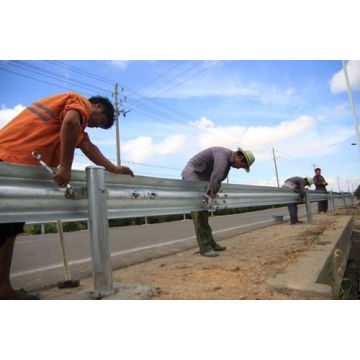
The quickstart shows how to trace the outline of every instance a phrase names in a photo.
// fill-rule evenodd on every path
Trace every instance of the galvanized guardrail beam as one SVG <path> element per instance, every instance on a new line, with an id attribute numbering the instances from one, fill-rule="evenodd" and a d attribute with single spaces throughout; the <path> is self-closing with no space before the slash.
<path id="1" fill-rule="evenodd" d="M 95 293 L 100 296 L 110 295 L 113 291 L 112 285 L 111 262 L 108 237 L 108 218 L 121 218 L 176 214 L 184 214 L 193 211 L 206 209 L 207 182 L 199 182 L 143 177 L 138 176 L 134 178 L 129 176 L 107 173 L 100 167 L 90 167 L 85 171 L 72 171 L 71 185 L 77 195 L 75 199 L 64 198 L 65 192 L 58 188 L 51 176 L 44 168 L 0 163 L 0 223 L 17 222 L 55 222 L 60 219 L 69 221 L 89 219 L 93 268 L 94 286 Z M 223 184 L 221 190 L 216 197 L 216 207 L 220 209 L 298 203 L 298 194 L 288 189 L 272 187 L 229 184 Z M 346 207 L 346 198 L 353 195 L 344 193 L 338 194 L 312 191 L 307 190 L 306 202 L 309 217 L 311 214 L 310 202 L 338 198 L 342 198 Z M 310 224 L 313 218 L 309 218 Z"/>
<path id="2" fill-rule="evenodd" d="M 72 171 L 72 177 L 71 184 L 77 192 L 84 195 L 82 199 L 70 200 L 65 198 L 63 191 L 58 188 L 47 171 L 40 167 L 15 165 L 0 163 L 0 222 L 12 222 L 21 221 L 41 223 L 55 221 L 61 219 L 66 221 L 85 220 L 89 218 L 89 205 L 85 191 L 87 184 L 85 171 Z M 105 179 L 108 192 L 107 202 L 108 208 L 108 218 L 119 218 L 188 213 L 195 210 L 202 210 L 206 209 L 203 199 L 207 189 L 207 182 L 199 182 L 153 178 L 138 176 L 134 178 L 124 175 L 105 173 Z M 223 184 L 220 192 L 217 197 L 217 205 L 219 209 L 271 205 L 277 205 L 298 202 L 298 195 L 290 190 L 275 187 Z M 310 202 L 325 200 L 329 198 L 329 194 L 315 191 L 309 191 Z M 334 194 L 334 198 L 343 198 L 342 194 Z"/>

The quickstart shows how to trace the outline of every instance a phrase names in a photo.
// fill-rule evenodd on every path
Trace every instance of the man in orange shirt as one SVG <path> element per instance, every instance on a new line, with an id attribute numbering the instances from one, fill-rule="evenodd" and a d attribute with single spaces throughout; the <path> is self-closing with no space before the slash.
<path id="1" fill-rule="evenodd" d="M 99 96 L 88 99 L 77 93 L 64 93 L 45 98 L 37 101 L 30 105 L 4 127 L 0 131 L 0 161 L 17 164 L 40 165 L 31 155 L 32 151 L 36 151 L 40 153 L 43 159 L 49 166 L 57 168 L 53 176 L 54 181 L 61 187 L 65 187 L 69 183 L 71 176 L 71 169 L 75 148 L 80 148 L 85 155 L 94 163 L 103 167 L 110 172 L 134 176 L 133 172 L 127 167 L 115 165 L 104 156 L 95 144 L 91 142 L 85 130 L 86 127 L 99 127 L 107 129 L 113 125 L 114 119 L 114 107 L 108 99 Z M 17 234 L 22 232 L 24 223 L 13 223 L 11 224 L 0 224 L 0 299 L 33 299 L 37 298 L 21 290 L 14 290 L 11 285 L 9 277 L 15 238 Z"/>

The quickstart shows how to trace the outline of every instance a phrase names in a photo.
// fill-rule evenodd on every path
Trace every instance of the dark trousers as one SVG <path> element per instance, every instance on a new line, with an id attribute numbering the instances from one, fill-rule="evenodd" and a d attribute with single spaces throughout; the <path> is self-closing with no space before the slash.
<path id="1" fill-rule="evenodd" d="M 292 204 L 288 204 L 289 213 L 290 217 L 290 221 L 293 225 L 294 224 L 298 221 L 298 210 L 297 203 L 290 203 Z"/>
<path id="2" fill-rule="evenodd" d="M 319 201 L 318 204 L 318 210 L 319 214 L 321 212 L 327 212 L 328 210 L 328 201 L 326 200 L 322 200 L 324 201 Z"/>
<path id="3" fill-rule="evenodd" d="M 23 232 L 23 227 L 25 223 L 4 223 L 0 224 L 0 247 L 5 243 L 8 237 L 17 235 L 18 234 Z"/>
<path id="4" fill-rule="evenodd" d="M 207 252 L 215 247 L 216 243 L 212 235 L 212 230 L 209 224 L 209 219 L 208 221 L 209 216 L 207 210 L 203 211 L 197 211 L 191 212 L 193 222 L 195 230 L 197 240 L 201 253 Z"/>

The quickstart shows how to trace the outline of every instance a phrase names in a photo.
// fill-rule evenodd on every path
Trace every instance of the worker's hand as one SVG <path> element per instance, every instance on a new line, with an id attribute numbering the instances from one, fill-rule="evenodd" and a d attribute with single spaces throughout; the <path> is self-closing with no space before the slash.
<path id="1" fill-rule="evenodd" d="M 209 196 L 207 207 L 209 209 L 214 209 L 216 206 L 215 199 L 214 199 L 210 197 Z"/>
<path id="2" fill-rule="evenodd" d="M 125 166 L 115 166 L 112 170 L 111 168 L 111 172 L 121 174 L 127 174 L 132 176 L 133 178 L 134 176 L 134 174 L 131 169 Z"/>
<path id="3" fill-rule="evenodd" d="M 69 183 L 71 176 L 71 169 L 68 169 L 60 165 L 55 172 L 53 176 L 54 181 L 56 182 L 59 187 L 67 187 L 65 186 Z"/>

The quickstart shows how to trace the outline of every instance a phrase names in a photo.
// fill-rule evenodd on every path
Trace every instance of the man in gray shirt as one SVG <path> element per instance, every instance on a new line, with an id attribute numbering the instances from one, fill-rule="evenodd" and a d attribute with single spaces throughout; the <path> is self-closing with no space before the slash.
<path id="1" fill-rule="evenodd" d="M 238 168 L 244 168 L 248 173 L 250 167 L 255 160 L 253 153 L 249 150 L 243 150 L 240 146 L 236 152 L 229 149 L 221 147 L 211 147 L 202 151 L 191 158 L 182 172 L 182 179 L 192 181 L 209 181 L 209 210 L 213 206 L 217 192 L 219 191 L 222 181 L 227 177 L 231 167 Z M 212 235 L 212 230 L 208 221 L 208 210 L 202 211 L 195 211 L 191 213 L 193 221 L 197 239 L 199 246 L 201 255 L 211 257 L 218 256 L 217 251 L 222 251 L 227 248 L 216 243 Z"/>
<path id="2" fill-rule="evenodd" d="M 304 177 L 306 178 L 296 176 L 297 177 L 288 178 L 282 186 L 283 188 L 287 188 L 292 190 L 299 194 L 299 202 L 303 201 L 305 193 L 305 186 L 311 186 L 313 183 L 313 179 L 310 177 Z M 301 223 L 298 218 L 298 210 L 297 203 L 290 203 L 289 202 L 288 207 L 290 218 L 290 224 L 292 225 L 296 225 L 297 223 Z"/>

